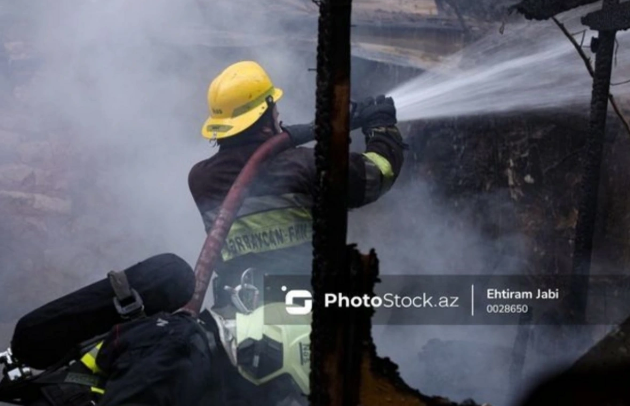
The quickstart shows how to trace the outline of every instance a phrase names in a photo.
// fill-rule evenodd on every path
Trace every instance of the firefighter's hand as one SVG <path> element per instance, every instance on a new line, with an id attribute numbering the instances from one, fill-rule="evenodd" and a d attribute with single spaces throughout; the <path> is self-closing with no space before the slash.
<path id="1" fill-rule="evenodd" d="M 372 142 L 385 141 L 386 143 L 393 142 L 405 151 L 410 148 L 404 141 L 397 127 L 393 126 L 388 127 L 377 127 L 365 132 L 365 142 L 367 146 Z"/>
<path id="2" fill-rule="evenodd" d="M 367 98 L 357 106 L 357 116 L 364 134 L 371 132 L 374 128 L 383 127 L 391 127 L 397 123 L 396 110 L 393 99 L 390 97 L 385 97 L 384 95 L 380 95 L 375 98 Z"/>

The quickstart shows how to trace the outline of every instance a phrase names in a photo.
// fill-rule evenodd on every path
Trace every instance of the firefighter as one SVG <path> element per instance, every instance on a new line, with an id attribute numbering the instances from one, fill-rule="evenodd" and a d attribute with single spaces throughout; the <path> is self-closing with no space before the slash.
<path id="1" fill-rule="evenodd" d="M 305 406 L 309 391 L 310 349 L 310 316 L 288 316 L 283 303 L 273 303 L 260 307 L 248 314 L 238 313 L 230 320 L 212 311 L 204 310 L 196 320 L 184 312 L 158 315 L 118 325 L 101 344 L 83 357 L 82 362 L 104 381 L 101 393 L 97 394 L 98 406 L 138 405 L 165 406 L 187 405 L 264 406 Z M 65 403 L 52 406 L 70 406 Z M 269 319 L 273 324 L 264 322 Z"/>
<path id="2" fill-rule="evenodd" d="M 203 137 L 217 142 L 219 149 L 215 155 L 194 165 L 189 174 L 189 188 L 208 232 L 225 197 L 241 170 L 258 147 L 269 138 L 283 131 L 289 134 L 295 146 L 279 154 L 260 171 L 230 230 L 221 253 L 222 261 L 217 267 L 213 289 L 215 302 L 213 309 L 227 317 L 233 317 L 235 313 L 230 287 L 238 285 L 244 270 L 252 271 L 256 286 L 261 287 L 263 274 L 308 274 L 312 266 L 312 219 L 311 212 L 317 180 L 314 149 L 298 146 L 314 139 L 312 125 L 283 126 L 279 119 L 277 103 L 283 96 L 283 91 L 274 85 L 265 70 L 256 62 L 244 61 L 229 66 L 212 81 L 207 93 L 210 115 L 202 129 Z M 392 98 L 381 97 L 367 99 L 358 105 L 351 124 L 351 128 L 361 128 L 366 138 L 365 153 L 351 153 L 349 161 L 349 185 L 348 204 L 350 208 L 357 208 L 375 201 L 390 189 L 396 180 L 403 164 L 403 150 L 405 145 L 397 128 L 396 110 Z"/>
<path id="3" fill-rule="evenodd" d="M 108 280 L 101 280 L 42 306 L 21 318 L 16 327 L 10 349 L 0 353 L 0 401 L 31 406 L 101 406 L 144 405 L 159 406 L 196 405 L 287 406 L 303 400 L 308 388 L 310 316 L 289 316 L 283 304 L 274 303 L 228 320 L 206 309 L 197 318 L 179 309 L 190 300 L 195 284 L 192 268 L 182 259 L 172 254 L 163 254 L 148 259 L 124 270 L 108 272 Z M 42 371 L 34 375 L 32 367 Z"/>
<path id="4" fill-rule="evenodd" d="M 250 314 L 237 313 L 233 320 L 227 320 L 212 311 L 203 311 L 197 321 L 184 312 L 158 315 L 116 326 L 100 346 L 84 356 L 81 361 L 104 381 L 101 394 L 96 394 L 99 406 L 138 405 L 166 406 L 185 405 L 227 405 L 251 406 L 304 405 L 309 392 L 310 344 L 310 316 L 305 316 L 300 320 L 287 314 L 281 302 L 260 307 Z M 265 318 L 275 321 L 273 325 L 264 323 Z M 289 322 L 283 323 L 288 317 L 292 317 Z M 54 406 L 70 406 L 62 403 Z"/>
<path id="5" fill-rule="evenodd" d="M 288 316 L 282 304 L 274 303 L 260 307 L 248 315 L 239 313 L 233 320 L 225 320 L 220 315 L 206 310 L 196 320 L 184 312 L 143 317 L 114 326 L 110 334 L 84 354 L 77 362 L 26 384 L 7 398 L 0 383 L 0 400 L 14 403 L 11 398 L 21 399 L 15 403 L 30 406 L 119 406 L 126 405 L 177 406 L 215 405 L 238 406 L 304 406 L 309 392 L 310 352 L 310 315 L 297 320 L 294 316 Z M 270 317 L 275 324 L 264 323 Z"/>

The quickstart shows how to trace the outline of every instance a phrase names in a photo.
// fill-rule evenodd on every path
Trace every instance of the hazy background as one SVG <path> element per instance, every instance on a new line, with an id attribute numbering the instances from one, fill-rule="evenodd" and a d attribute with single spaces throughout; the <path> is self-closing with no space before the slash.
<path id="1" fill-rule="evenodd" d="M 1 0 L 0 11 L 2 41 L 0 87 L 0 194 L 0 213 L 4 217 L 0 229 L 0 330 L 7 345 L 14 321 L 27 311 L 104 276 L 108 270 L 125 268 L 148 257 L 163 252 L 174 252 L 194 265 L 204 238 L 204 228 L 187 186 L 188 170 L 197 162 L 212 155 L 217 150 L 199 133 L 208 113 L 206 94 L 210 81 L 228 65 L 247 58 L 262 63 L 277 86 L 286 89 L 280 105 L 282 119 L 291 124 L 313 120 L 315 73 L 307 70 L 314 65 L 314 45 L 301 51 L 286 46 L 287 37 L 272 7 L 249 1 L 141 0 L 137 1 L 29 0 L 23 1 Z"/>
<path id="2" fill-rule="evenodd" d="M 282 118 L 298 122 L 313 119 L 314 72 L 307 72 L 310 61 L 289 50 L 280 42 L 261 44 L 258 36 L 239 39 L 234 46 L 229 36 L 215 34 L 224 27 L 232 29 L 237 25 L 241 35 L 271 30 L 269 14 L 254 10 L 257 3 L 239 2 L 198 2 L 212 4 L 208 11 L 192 0 L 36 1 L 16 2 L 2 1 L 4 7 L 20 15 L 23 22 L 20 32 L 36 57 L 38 66 L 34 80 L 15 89 L 22 102 L 18 109 L 39 131 L 71 151 L 66 173 L 90 173 L 89 182 L 71 184 L 69 194 L 79 201 L 87 199 L 96 191 L 101 192 L 98 210 L 87 213 L 85 221 L 94 222 L 91 234 L 81 236 L 82 244 L 103 246 L 104 242 L 124 236 L 124 244 L 116 254 L 107 258 L 112 268 L 124 266 L 161 251 L 172 251 L 194 263 L 204 237 L 202 223 L 188 189 L 187 174 L 193 164 L 213 154 L 215 150 L 199 133 L 207 113 L 206 91 L 211 79 L 230 64 L 243 59 L 256 60 L 264 66 L 278 86 L 288 90 L 281 104 Z M 243 15 L 245 5 L 253 12 Z M 96 269 L 81 272 L 102 272 Z"/>
<path id="3" fill-rule="evenodd" d="M 36 77 L 12 89 L 21 102 L 3 108 L 8 117 L 19 117 L 10 132 L 15 133 L 37 153 L 50 153 L 55 159 L 49 164 L 63 174 L 66 185 L 50 193 L 72 202 L 72 211 L 62 221 L 52 220 L 36 234 L 41 241 L 19 236 L 20 247 L 7 249 L 18 237 L 11 229 L 0 230 L 0 316 L 7 345 L 12 323 L 24 312 L 100 278 L 110 269 L 120 269 L 161 252 L 174 252 L 194 264 L 204 238 L 203 224 L 188 190 L 187 177 L 190 167 L 216 151 L 199 133 L 207 113 L 206 90 L 213 77 L 229 64 L 248 58 L 264 65 L 275 84 L 286 92 L 278 107 L 286 124 L 308 122 L 314 118 L 315 72 L 315 41 L 305 41 L 296 46 L 284 16 L 266 2 L 253 1 L 133 0 L 82 1 L 78 0 L 0 0 L 0 10 L 16 21 L 17 30 L 5 33 L 29 44 L 27 51 L 37 59 Z M 495 273 L 518 273 L 527 256 L 524 238 L 515 232 L 498 242 L 516 256 L 496 258 L 497 243 L 490 244 L 467 220 L 465 207 L 452 212 L 431 201 L 431 191 L 417 178 L 401 181 L 382 201 L 351 213 L 349 242 L 357 242 L 363 252 L 376 247 L 384 274 L 486 273 L 491 262 Z M 380 355 L 394 358 L 408 382 L 427 394 L 453 396 L 460 401 L 469 394 L 481 401 L 503 402 L 508 365 L 501 348 L 509 353 L 516 331 L 514 327 L 417 327 L 374 328 Z M 431 380 L 432 372 L 419 362 L 418 353 L 433 338 L 474 342 L 489 348 L 486 352 L 474 352 L 463 343 L 444 355 L 443 364 L 454 371 L 448 381 Z M 476 386 L 462 388 L 457 374 L 462 364 L 490 364 L 484 376 L 468 377 Z M 316 15 L 308 14 L 311 2 L 305 0 L 292 17 L 304 18 L 302 28 L 316 34 Z M 13 122 L 7 118 L 0 122 L 6 130 Z M 488 359 L 487 353 L 497 354 L 496 359 Z M 496 196 L 497 204 L 503 204 L 503 197 Z M 352 147 L 360 150 L 360 139 Z"/>

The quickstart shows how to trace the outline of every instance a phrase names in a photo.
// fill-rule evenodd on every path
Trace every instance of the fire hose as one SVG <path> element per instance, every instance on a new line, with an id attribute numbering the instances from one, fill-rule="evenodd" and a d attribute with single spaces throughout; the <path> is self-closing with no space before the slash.
<path id="1" fill-rule="evenodd" d="M 255 179 L 262 164 L 279 153 L 294 145 L 294 141 L 287 132 L 283 132 L 271 138 L 262 144 L 249 159 L 232 186 L 223 202 L 204 243 L 194 270 L 195 274 L 195 288 L 192 299 L 181 309 L 190 313 L 195 317 L 199 315 L 216 263 L 220 256 L 226 237 L 247 194 L 250 186 Z M 0 386 L 0 401 L 21 404 L 21 393 L 28 388 L 29 384 L 35 380 L 40 379 L 52 374 L 76 356 L 74 352 L 56 363 L 56 364 L 37 376 L 33 376 L 30 369 L 14 362 L 13 355 L 10 351 L 0 353 L 0 367 L 3 363 L 9 380 Z M 98 340 L 104 338 L 99 335 Z"/>
<path id="2" fill-rule="evenodd" d="M 292 146 L 293 142 L 288 133 L 284 132 L 269 139 L 260 146 L 249 159 L 230 189 L 222 204 L 204 243 L 194 270 L 196 283 L 192 299 L 182 310 L 189 311 L 193 316 L 198 316 L 205 298 L 215 266 L 220 257 L 222 249 L 229 231 L 243 202 L 247 195 L 250 186 L 255 179 L 262 164 L 274 156 Z"/>

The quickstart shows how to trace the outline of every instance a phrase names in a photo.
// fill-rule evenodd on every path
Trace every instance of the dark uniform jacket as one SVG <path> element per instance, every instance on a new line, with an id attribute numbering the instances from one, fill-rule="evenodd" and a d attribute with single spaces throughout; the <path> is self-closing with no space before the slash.
<path id="1" fill-rule="evenodd" d="M 310 272 L 312 265 L 312 219 L 311 212 L 316 181 L 316 168 L 313 148 L 295 147 L 287 150 L 276 156 L 261 169 L 229 233 L 222 251 L 223 262 L 216 270 L 224 285 L 235 286 L 243 271 L 251 266 L 267 274 L 302 274 Z M 210 230 L 219 208 L 236 178 L 254 152 L 265 140 L 264 135 L 242 134 L 221 144 L 218 152 L 210 158 L 196 164 L 189 173 L 189 188 L 204 221 L 206 231 Z M 356 208 L 375 201 L 391 187 L 398 175 L 403 163 L 403 146 L 391 137 L 382 134 L 390 134 L 401 138 L 396 127 L 380 128 L 381 135 L 372 137 L 367 144 L 365 153 L 350 153 L 348 207 Z M 313 131 L 309 125 L 299 125 L 284 128 L 289 134 L 301 131 Z"/>

